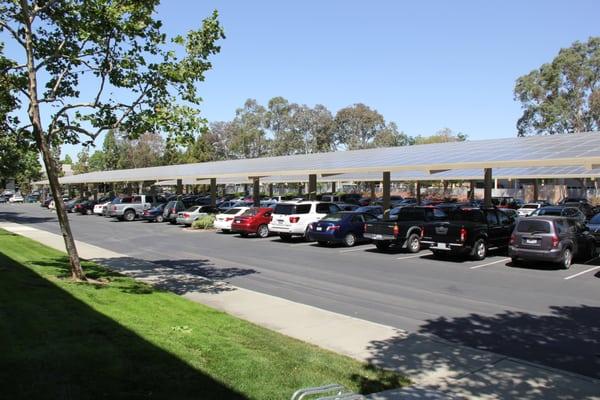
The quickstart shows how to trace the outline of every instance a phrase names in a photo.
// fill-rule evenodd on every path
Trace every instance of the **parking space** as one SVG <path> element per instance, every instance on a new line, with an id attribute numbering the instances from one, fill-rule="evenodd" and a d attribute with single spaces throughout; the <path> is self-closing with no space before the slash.
<path id="1" fill-rule="evenodd" d="M 582 326 L 599 330 L 597 319 L 590 316 L 592 311 L 600 312 L 600 298 L 598 290 L 600 283 L 600 258 L 578 262 L 568 270 L 542 264 L 514 267 L 504 252 L 494 252 L 480 262 L 457 257 L 437 258 L 427 249 L 414 254 L 395 248 L 381 252 L 368 242 L 350 248 L 339 245 L 324 246 L 296 239 L 285 241 L 273 236 L 264 239 L 212 232 L 189 231 L 177 225 L 141 222 L 118 222 L 107 218 L 69 214 L 77 239 L 114 251 L 176 269 L 181 268 L 206 277 L 225 280 L 237 286 L 415 332 L 430 333 L 445 337 L 446 331 L 440 331 L 440 326 L 451 329 L 453 338 L 464 339 L 465 344 L 493 349 L 492 334 L 486 340 L 462 336 L 463 324 L 487 323 L 501 330 L 505 319 L 521 335 L 537 340 L 536 330 L 548 329 L 537 324 L 567 324 L 561 317 L 546 319 L 541 317 L 555 314 L 559 310 L 570 313 L 568 323 L 575 321 Z M 0 218 L 59 233 L 54 213 L 35 205 L 0 205 Z M 585 352 L 586 331 L 578 331 L 579 339 L 565 352 L 576 355 Z M 532 361 L 539 361 L 546 350 L 540 340 L 539 350 L 530 356 Z M 523 317 L 516 322 L 511 319 L 516 315 Z M 584 305 L 580 313 L 573 312 Z"/>

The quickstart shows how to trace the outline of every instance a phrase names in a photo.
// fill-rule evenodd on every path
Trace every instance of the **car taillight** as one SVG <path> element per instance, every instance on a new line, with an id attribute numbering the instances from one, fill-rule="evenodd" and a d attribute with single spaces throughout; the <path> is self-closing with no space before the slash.
<path id="1" fill-rule="evenodd" d="M 466 240 L 467 236 L 467 230 L 465 228 L 461 228 L 460 231 L 460 241 L 463 242 Z"/>
<path id="2" fill-rule="evenodd" d="M 176 213 L 176 208 L 172 208 L 171 211 L 171 213 Z"/>
<path id="3" fill-rule="evenodd" d="M 327 227 L 327 231 L 335 231 L 339 229 L 341 227 L 338 225 L 331 225 Z"/>
<path id="4" fill-rule="evenodd" d="M 514 245 L 516 242 L 516 235 L 514 234 L 512 234 L 510 238 L 510 245 Z"/>
<path id="5" fill-rule="evenodd" d="M 555 234 L 552 238 L 552 247 L 554 248 L 558 247 L 559 243 L 559 239 Z"/>
<path id="6" fill-rule="evenodd" d="M 423 227 L 421 227 L 420 232 L 420 238 L 423 239 L 425 232 L 425 228 Z"/>
<path id="7" fill-rule="evenodd" d="M 363 231 L 366 232 L 367 228 L 367 224 L 365 223 L 363 227 Z"/>
<path id="8" fill-rule="evenodd" d="M 300 217 L 294 216 L 296 217 L 289 217 L 290 224 L 291 223 L 297 223 L 299 221 Z"/>
<path id="9" fill-rule="evenodd" d="M 185 218 L 189 218 L 190 215 L 188 213 L 184 213 L 183 216 Z"/>
<path id="10" fill-rule="evenodd" d="M 226 216 L 225 221 L 231 221 L 235 218 L 231 217 L 227 217 Z"/>
<path id="11" fill-rule="evenodd" d="M 393 232 L 394 237 L 397 237 L 399 234 L 399 229 L 398 225 L 394 225 Z"/>
<path id="12" fill-rule="evenodd" d="M 114 211 L 118 210 L 117 209 L 117 206 L 113 206 L 112 209 Z"/>

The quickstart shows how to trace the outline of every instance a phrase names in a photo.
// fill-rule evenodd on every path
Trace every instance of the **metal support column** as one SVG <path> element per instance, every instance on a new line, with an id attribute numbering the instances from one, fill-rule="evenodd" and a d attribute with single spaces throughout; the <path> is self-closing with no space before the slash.
<path id="1" fill-rule="evenodd" d="M 309 183 L 308 181 L 309 186 L 308 188 L 309 200 L 316 200 L 317 192 L 317 178 L 316 174 L 310 174 L 309 177 Z"/>
<path id="2" fill-rule="evenodd" d="M 178 195 L 182 195 L 183 193 L 183 188 L 182 179 L 177 179 L 176 188 L 176 194 Z"/>
<path id="3" fill-rule="evenodd" d="M 421 203 L 421 183 L 420 181 L 416 181 L 415 188 L 415 193 L 416 197 L 417 205 L 420 205 Z"/>
<path id="4" fill-rule="evenodd" d="M 210 181 L 210 195 L 211 205 L 212 207 L 216 207 L 217 187 L 216 178 L 211 178 Z"/>
<path id="5" fill-rule="evenodd" d="M 269 183 L 268 187 L 269 193 L 269 197 L 271 197 L 272 198 L 274 194 L 273 192 L 274 188 L 273 187 L 273 183 Z"/>
<path id="6" fill-rule="evenodd" d="M 331 188 L 332 194 L 335 194 L 336 192 L 336 183 L 334 180 L 331 184 Z"/>
<path id="7" fill-rule="evenodd" d="M 390 197 L 391 183 L 391 179 L 390 172 L 388 171 L 384 171 L 383 174 L 382 187 L 383 185 L 383 206 L 384 210 L 386 210 L 390 209 Z"/>
<path id="8" fill-rule="evenodd" d="M 370 190 L 370 196 L 371 200 L 374 200 L 376 196 L 375 189 L 375 182 L 369 182 Z"/>
<path id="9" fill-rule="evenodd" d="M 538 180 L 536 179 L 534 179 L 533 184 L 533 201 L 536 202 L 538 201 L 539 197 L 539 193 Z"/>
<path id="10" fill-rule="evenodd" d="M 468 197 L 470 201 L 474 201 L 475 197 L 475 191 L 476 183 L 474 180 L 470 180 L 470 185 Z"/>
<path id="11" fill-rule="evenodd" d="M 253 180 L 253 202 L 255 207 L 260 207 L 260 180 L 258 177 L 254 177 Z"/>
<path id="12" fill-rule="evenodd" d="M 488 208 L 492 208 L 492 187 L 493 183 L 492 176 L 492 170 L 491 168 L 488 168 L 484 169 L 484 206 Z"/>

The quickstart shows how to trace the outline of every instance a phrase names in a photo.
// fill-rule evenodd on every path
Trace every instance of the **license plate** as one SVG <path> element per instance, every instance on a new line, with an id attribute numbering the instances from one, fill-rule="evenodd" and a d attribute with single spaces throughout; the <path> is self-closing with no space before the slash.
<path id="1" fill-rule="evenodd" d="M 383 238 L 382 234 L 376 234 L 375 237 L 375 239 L 382 240 L 380 239 L 384 239 Z"/>
<path id="2" fill-rule="evenodd" d="M 279 219 L 276 221 L 280 224 L 283 224 L 284 220 L 280 219 Z"/>
<path id="3" fill-rule="evenodd" d="M 318 226 L 317 228 L 316 226 L 316 231 L 322 231 L 322 227 Z"/>
<path id="4" fill-rule="evenodd" d="M 526 244 L 538 244 L 538 241 L 535 239 L 526 239 Z"/>
<path id="5" fill-rule="evenodd" d="M 448 244 L 446 243 L 437 243 L 437 246 L 436 247 L 440 249 L 448 249 Z"/>

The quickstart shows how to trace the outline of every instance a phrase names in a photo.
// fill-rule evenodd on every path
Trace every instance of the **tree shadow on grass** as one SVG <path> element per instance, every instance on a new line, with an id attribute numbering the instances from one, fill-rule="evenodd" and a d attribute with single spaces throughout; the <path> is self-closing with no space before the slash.
<path id="1" fill-rule="evenodd" d="M 549 315 L 540 315 L 508 311 L 491 316 L 475 314 L 456 318 L 441 317 L 426 322 L 416 334 L 371 342 L 369 362 L 377 366 L 399 370 L 423 385 L 439 389 L 448 383 L 461 398 L 487 398 L 554 399 L 571 400 L 592 398 L 600 392 L 600 311 L 600 307 L 582 306 L 554 307 Z M 569 371 L 583 376 L 565 374 L 552 368 Z M 533 369 L 530 363 L 551 367 Z"/>
<path id="2" fill-rule="evenodd" d="M 0 385 L 3 398 L 18 399 L 99 399 L 241 399 L 245 397 L 166 351 L 157 347 L 139 335 L 100 313 L 52 283 L 0 253 L 0 315 Z"/>

